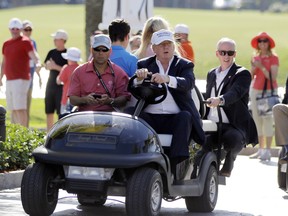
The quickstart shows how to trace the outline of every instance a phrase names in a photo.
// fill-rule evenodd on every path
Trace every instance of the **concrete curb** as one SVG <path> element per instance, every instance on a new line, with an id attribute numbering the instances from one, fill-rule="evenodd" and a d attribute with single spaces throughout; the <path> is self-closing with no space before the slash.
<path id="1" fill-rule="evenodd" d="M 0 176 L 0 190 L 11 189 L 16 188 L 21 186 L 21 182 L 24 171 L 25 170 L 21 170 L 19 171 L 15 171 L 7 173 L 1 173 Z M 257 152 L 258 148 L 248 147 L 246 148 L 244 148 L 239 154 L 241 155 L 248 156 L 256 152 Z M 271 151 L 271 156 L 274 157 L 278 157 L 279 153 L 279 152 L 281 148 L 272 148 Z"/>
<path id="2" fill-rule="evenodd" d="M 7 173 L 0 173 L 0 190 L 11 189 L 16 188 L 21 186 L 21 182 L 24 171 L 25 170 L 21 170 L 19 171 L 14 171 Z"/>

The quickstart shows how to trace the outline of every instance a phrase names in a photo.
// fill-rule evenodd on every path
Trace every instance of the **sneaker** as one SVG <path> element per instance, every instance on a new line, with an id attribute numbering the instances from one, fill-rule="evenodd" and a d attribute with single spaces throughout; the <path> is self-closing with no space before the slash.
<path id="1" fill-rule="evenodd" d="M 264 153 L 260 156 L 260 160 L 263 161 L 270 161 L 271 159 L 271 154 L 270 149 L 264 149 Z"/>
<path id="2" fill-rule="evenodd" d="M 261 148 L 259 148 L 257 152 L 249 156 L 250 159 L 260 159 L 260 157 L 261 157 L 263 153 L 263 149 Z"/>

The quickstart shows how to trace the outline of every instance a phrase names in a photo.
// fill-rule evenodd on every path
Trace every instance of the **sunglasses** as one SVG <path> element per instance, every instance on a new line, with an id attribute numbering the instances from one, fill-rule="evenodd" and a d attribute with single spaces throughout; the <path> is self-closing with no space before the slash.
<path id="1" fill-rule="evenodd" d="M 258 39 L 258 43 L 268 43 L 270 41 L 267 39 Z"/>
<path id="2" fill-rule="evenodd" d="M 218 50 L 218 51 L 221 56 L 225 56 L 227 54 L 229 56 L 233 56 L 235 53 L 235 51 L 230 51 Z"/>
<path id="3" fill-rule="evenodd" d="M 98 52 L 107 52 L 110 50 L 107 48 L 101 48 L 97 47 L 92 49 L 95 51 Z"/>
<path id="4" fill-rule="evenodd" d="M 31 29 L 24 29 L 25 32 L 31 32 L 33 30 Z"/>

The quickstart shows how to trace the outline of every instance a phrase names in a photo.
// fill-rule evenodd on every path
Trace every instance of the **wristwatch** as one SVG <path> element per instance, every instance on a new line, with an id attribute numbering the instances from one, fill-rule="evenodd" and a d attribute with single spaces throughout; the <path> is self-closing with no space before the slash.
<path id="1" fill-rule="evenodd" d="M 219 106 L 223 106 L 225 103 L 225 98 L 224 100 L 223 96 L 221 96 L 219 97 L 220 101 Z"/>
<path id="2" fill-rule="evenodd" d="M 113 107 L 115 100 L 114 98 L 111 98 L 112 100 L 110 103 L 111 107 L 112 105 Z"/>

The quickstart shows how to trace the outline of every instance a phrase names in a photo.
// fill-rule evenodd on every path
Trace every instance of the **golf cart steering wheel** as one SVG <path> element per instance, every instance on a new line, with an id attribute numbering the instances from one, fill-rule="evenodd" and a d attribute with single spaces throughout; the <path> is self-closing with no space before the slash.
<path id="1" fill-rule="evenodd" d="M 137 75 L 133 75 L 130 79 L 128 85 L 128 91 L 138 100 L 145 100 L 146 103 L 151 104 L 155 104 L 160 103 L 165 100 L 165 99 L 167 95 L 167 88 L 165 84 L 164 83 L 160 84 L 155 83 L 151 81 L 151 75 L 149 75 L 144 79 L 142 83 L 139 84 L 135 84 L 134 81 L 137 77 Z"/>

